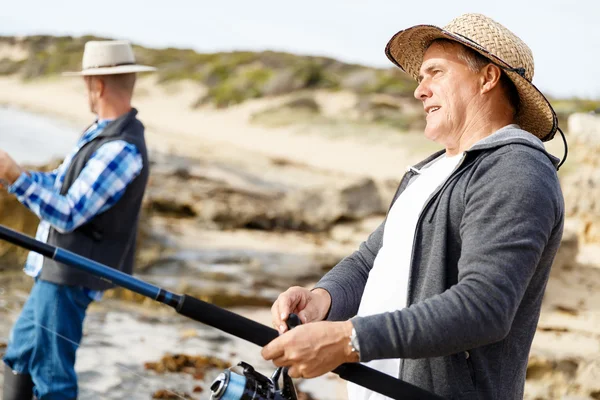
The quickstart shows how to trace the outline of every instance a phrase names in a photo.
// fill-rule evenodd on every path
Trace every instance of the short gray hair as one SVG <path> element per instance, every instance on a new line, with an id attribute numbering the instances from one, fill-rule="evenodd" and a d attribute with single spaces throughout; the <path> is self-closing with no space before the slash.
<path id="1" fill-rule="evenodd" d="M 430 43 L 430 46 L 435 43 L 441 45 L 444 49 L 448 49 L 449 46 L 454 46 L 459 49 L 458 56 L 462 61 L 466 62 L 470 70 L 474 72 L 479 72 L 484 67 L 493 62 L 476 51 L 458 42 L 446 39 L 436 39 Z M 514 112 L 515 117 L 518 113 L 520 105 L 520 100 L 518 92 L 514 84 L 502 69 L 500 84 L 504 91 Z"/>
<path id="2" fill-rule="evenodd" d="M 100 75 L 96 77 L 103 80 L 106 85 L 125 94 L 132 95 L 136 80 L 136 73 L 127 73 L 123 74 Z"/>

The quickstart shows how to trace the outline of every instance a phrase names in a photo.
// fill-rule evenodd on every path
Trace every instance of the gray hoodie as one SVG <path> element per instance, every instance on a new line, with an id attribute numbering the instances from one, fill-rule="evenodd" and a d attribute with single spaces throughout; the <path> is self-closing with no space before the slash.
<path id="1" fill-rule="evenodd" d="M 339 263 L 315 285 L 327 290 L 333 297 L 328 320 L 346 320 L 352 317 L 360 347 L 361 361 L 386 358 L 403 358 L 399 375 L 401 379 L 450 399 L 522 399 L 529 352 L 539 317 L 542 299 L 553 260 L 561 241 L 564 218 L 564 203 L 556 171 L 557 159 L 546 152 L 540 139 L 514 125 L 509 125 L 479 142 L 468 151 L 462 162 L 444 184 L 433 193 L 422 210 L 415 233 L 408 290 L 407 308 L 393 312 L 355 318 L 370 270 L 381 247 L 385 220 L 357 250 Z M 407 187 L 416 172 L 405 173 L 394 199 Z M 419 169 L 439 156 L 439 152 L 413 167 Z"/>

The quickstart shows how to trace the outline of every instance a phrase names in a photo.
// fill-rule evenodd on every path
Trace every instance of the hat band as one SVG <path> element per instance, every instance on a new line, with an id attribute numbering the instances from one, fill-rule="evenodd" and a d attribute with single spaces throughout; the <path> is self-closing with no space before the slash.
<path id="1" fill-rule="evenodd" d="M 466 40 L 476 47 L 481 51 L 489 55 L 494 57 L 503 62 L 507 65 L 511 65 L 496 55 L 492 53 L 478 43 L 471 39 L 459 33 L 453 32 L 448 32 L 454 35 L 460 36 L 462 38 Z M 525 75 L 526 69 L 522 67 L 516 67 L 516 68 L 499 65 L 491 60 L 492 63 L 500 68 L 510 72 L 514 72 L 526 79 Z"/>
<path id="2" fill-rule="evenodd" d="M 127 63 L 122 63 L 107 65 L 96 65 L 87 67 L 83 70 L 86 70 L 98 68 L 108 68 L 120 66 L 131 65 L 135 65 L 135 62 L 125 62 Z"/>

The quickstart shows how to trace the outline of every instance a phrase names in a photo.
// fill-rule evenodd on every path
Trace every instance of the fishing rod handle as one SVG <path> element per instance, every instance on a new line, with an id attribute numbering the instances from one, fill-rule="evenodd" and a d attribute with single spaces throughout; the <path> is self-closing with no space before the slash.
<path id="1" fill-rule="evenodd" d="M 257 345 L 263 347 L 280 335 L 275 329 L 214 305 L 184 294 L 181 296 L 179 304 L 176 309 L 178 313 L 200 322 L 211 326 Z M 443 398 L 410 384 L 397 379 L 391 376 L 358 363 L 354 364 L 347 363 L 341 365 L 333 371 L 342 378 L 380 393 L 393 399 L 404 400 L 443 400 Z"/>
<path id="2" fill-rule="evenodd" d="M 180 314 L 238 337 L 262 347 L 278 337 L 278 332 L 267 326 L 207 302 L 200 300 L 188 295 L 182 294 L 176 311 Z"/>

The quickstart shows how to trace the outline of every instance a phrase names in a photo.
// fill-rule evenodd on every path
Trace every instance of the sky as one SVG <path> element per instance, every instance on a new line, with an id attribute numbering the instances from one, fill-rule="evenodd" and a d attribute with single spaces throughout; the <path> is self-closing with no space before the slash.
<path id="1" fill-rule="evenodd" d="M 192 48 L 201 52 L 244 50 L 277 50 L 301 54 L 330 56 L 344 61 L 379 67 L 392 67 L 384 54 L 385 43 L 398 31 L 420 23 L 443 26 L 460 14 L 471 12 L 482 13 L 501 23 L 525 41 L 533 51 L 535 63 L 534 84 L 547 95 L 558 97 L 579 97 L 600 99 L 600 81 L 598 68 L 600 61 L 600 0 L 454 0 L 399 1 L 369 0 L 305 0 L 301 1 L 243 0 L 161 0 L 98 0 L 94 2 L 75 0 L 31 1 L 5 1 L 0 10 L 0 35 L 22 35 L 43 34 L 79 36 L 89 34 L 118 39 L 127 39 L 135 43 L 151 47 L 171 47 Z"/>

